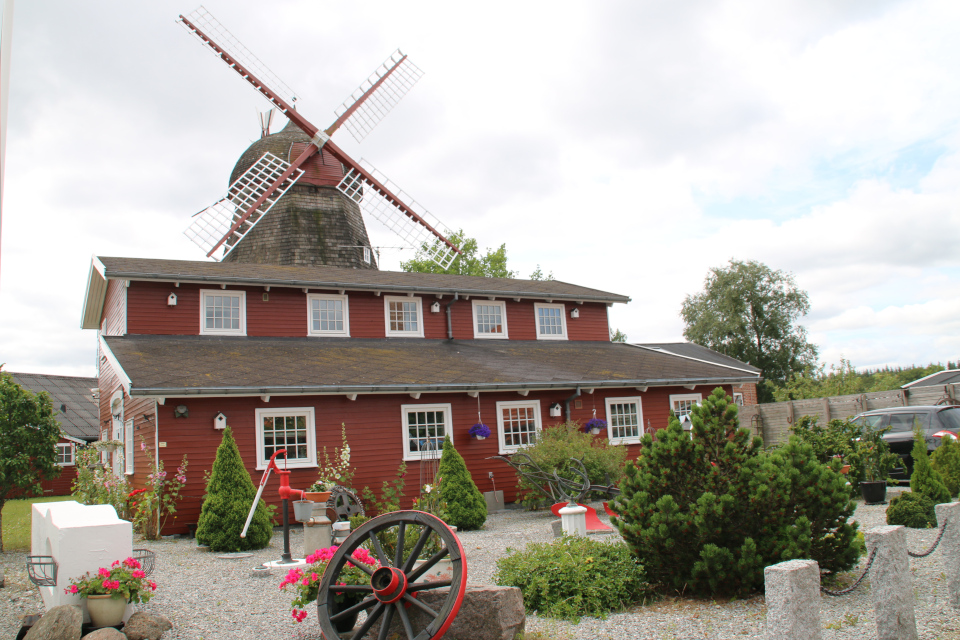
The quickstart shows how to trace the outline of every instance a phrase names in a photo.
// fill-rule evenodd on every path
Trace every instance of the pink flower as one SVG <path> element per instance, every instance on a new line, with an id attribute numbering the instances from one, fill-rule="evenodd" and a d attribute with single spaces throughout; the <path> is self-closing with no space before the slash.
<path id="1" fill-rule="evenodd" d="M 66 594 L 77 594 L 79 590 L 77 586 L 78 585 L 72 585 L 64 590 Z"/>
<path id="2" fill-rule="evenodd" d="M 120 562 L 119 560 L 112 562 L 111 567 L 119 566 Z"/>
<path id="3" fill-rule="evenodd" d="M 100 568 L 98 572 L 99 575 L 105 577 L 109 577 L 110 575 L 110 570 L 109 570 L 105 568 Z"/>
<path id="4" fill-rule="evenodd" d="M 134 569 L 140 569 L 141 565 L 138 561 L 131 557 L 129 557 L 122 562 L 126 567 Z"/>
<path id="5" fill-rule="evenodd" d="M 146 450 L 147 452 L 147 447 L 144 441 L 142 441 L 141 444 L 141 451 L 145 452 Z"/>
<path id="6" fill-rule="evenodd" d="M 138 569 L 138 570 L 133 571 L 132 574 L 131 574 L 133 578 L 141 579 L 146 577 L 146 575 L 143 571 Z"/>
<path id="7" fill-rule="evenodd" d="M 312 572 L 310 576 L 310 580 L 313 581 L 318 581 L 319 579 L 319 577 L 317 573 L 316 572 Z"/>
<path id="8" fill-rule="evenodd" d="M 156 590 L 157 586 L 155 582 L 151 581 L 150 580 L 149 585 L 151 590 Z"/>
<path id="9" fill-rule="evenodd" d="M 302 622 L 307 616 L 306 610 L 296 610 L 296 609 L 292 611 L 292 617 L 298 622 Z"/>

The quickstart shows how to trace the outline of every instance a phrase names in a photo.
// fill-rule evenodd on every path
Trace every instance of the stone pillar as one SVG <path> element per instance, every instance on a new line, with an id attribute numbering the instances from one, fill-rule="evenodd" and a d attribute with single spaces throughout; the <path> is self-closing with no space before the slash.
<path id="1" fill-rule="evenodd" d="M 764 571 L 765 593 L 767 612 L 765 635 L 765 640 L 818 640 L 822 637 L 820 621 L 820 576 L 818 563 L 812 560 L 791 560 L 766 567 Z"/>
<path id="2" fill-rule="evenodd" d="M 561 517 L 562 527 L 565 534 L 570 535 L 575 535 L 586 536 L 586 508 L 582 506 L 571 503 L 567 506 L 562 508 L 558 511 Z"/>
<path id="3" fill-rule="evenodd" d="M 906 532 L 903 526 L 888 526 L 874 527 L 865 533 L 868 555 L 875 547 L 877 551 L 869 576 L 873 596 L 878 632 L 878 640 L 918 640 L 914 608 L 913 581 L 910 569 L 906 540 Z"/>
<path id="4" fill-rule="evenodd" d="M 946 523 L 947 527 L 943 534 L 937 552 L 940 556 L 944 572 L 947 578 L 947 586 L 950 604 L 956 609 L 960 610 L 960 502 L 940 504 L 935 506 L 938 525 L 942 527 Z"/>

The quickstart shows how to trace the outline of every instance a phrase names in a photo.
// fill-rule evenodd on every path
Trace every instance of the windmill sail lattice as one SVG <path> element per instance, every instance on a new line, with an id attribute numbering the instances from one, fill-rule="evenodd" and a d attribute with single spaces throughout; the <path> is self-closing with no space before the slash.
<path id="1" fill-rule="evenodd" d="M 384 61 L 335 111 L 338 118 L 349 111 L 372 88 L 376 88 L 366 99 L 362 101 L 343 124 L 357 142 L 361 142 L 400 101 L 422 76 L 423 72 L 404 55 L 398 48 L 393 54 Z M 380 86 L 375 86 L 384 78 Z"/>
<path id="2" fill-rule="evenodd" d="M 267 190 L 291 165 L 270 153 L 266 153 L 229 187 L 226 195 L 215 203 L 194 216 L 194 220 L 184 232 L 187 237 L 209 254 L 213 252 L 220 241 L 230 230 L 234 224 Z M 288 178 L 281 183 L 247 219 L 243 224 L 238 227 L 224 245 L 223 259 L 232 249 L 297 181 L 305 172 L 300 169 L 295 169 Z"/>
<path id="3" fill-rule="evenodd" d="M 361 158 L 362 167 L 377 183 L 372 182 L 356 169 L 351 169 L 336 187 L 347 196 L 359 203 L 362 211 L 375 219 L 397 235 L 412 247 L 425 251 L 431 259 L 444 269 L 448 268 L 457 254 L 457 249 L 439 240 L 437 235 L 450 236 L 450 231 L 437 218 L 401 190 L 367 161 Z M 387 198 L 380 186 L 387 189 L 404 202 L 408 209 L 421 218 L 418 224 L 411 224 L 412 219 Z"/>

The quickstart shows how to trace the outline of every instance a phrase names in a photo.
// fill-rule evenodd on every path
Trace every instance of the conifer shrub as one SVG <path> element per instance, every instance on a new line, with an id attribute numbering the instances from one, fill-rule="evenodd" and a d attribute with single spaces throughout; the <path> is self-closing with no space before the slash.
<path id="1" fill-rule="evenodd" d="M 857 445 L 863 433 L 863 427 L 849 419 L 835 419 L 828 421 L 827 426 L 820 426 L 818 416 L 803 415 L 799 418 L 791 431 L 804 443 L 812 446 L 814 454 L 820 462 L 830 465 L 836 455 L 842 458 L 841 464 L 849 464 L 850 468 L 846 476 L 855 494 L 859 489 L 859 483 L 864 471 L 864 461 Z"/>
<path id="2" fill-rule="evenodd" d="M 584 432 L 582 427 L 575 420 L 540 430 L 534 444 L 521 451 L 526 454 L 547 473 L 559 472 L 562 477 L 566 476 L 565 469 L 571 459 L 582 460 L 591 483 L 596 484 L 618 484 L 623 477 L 623 471 L 626 460 L 626 447 L 618 446 L 610 446 L 606 439 Z M 520 501 L 529 508 L 538 508 L 547 502 L 539 491 L 525 479 L 521 477 L 517 479 L 520 492 Z"/>
<path id="3" fill-rule="evenodd" d="M 446 503 L 448 518 L 447 523 L 456 526 L 461 530 L 472 530 L 481 528 L 486 521 L 487 509 L 485 500 L 473 480 L 461 455 L 457 452 L 448 436 L 444 439 L 443 449 L 437 473 L 440 495 L 440 499 Z"/>
<path id="4" fill-rule="evenodd" d="M 847 522 L 854 509 L 850 486 L 839 472 L 839 460 L 825 466 L 816 457 L 811 446 L 794 437 L 783 447 L 765 453 L 760 437 L 751 438 L 747 430 L 740 429 L 736 404 L 719 387 L 692 411 L 692 437 L 683 431 L 678 420 L 672 416 L 668 428 L 657 432 L 656 441 L 647 433 L 638 459 L 627 464 L 621 495 L 613 501 L 613 510 L 621 515 L 613 520 L 634 555 L 643 563 L 648 579 L 662 587 L 705 595 L 747 593 L 763 587 L 763 567 L 790 559 L 811 558 L 831 573 L 854 567 L 862 551 L 856 540 L 857 525 Z"/>
<path id="5" fill-rule="evenodd" d="M 886 520 L 888 525 L 900 525 L 913 528 L 925 528 L 936 527 L 937 523 L 934 503 L 928 497 L 911 491 L 902 493 L 891 500 L 886 512 Z"/>
<path id="6" fill-rule="evenodd" d="M 931 467 L 941 474 L 945 485 L 952 496 L 957 496 L 960 491 L 960 442 L 953 438 L 942 438 L 941 444 L 930 456 Z"/>
<path id="7" fill-rule="evenodd" d="M 935 504 L 950 502 L 952 493 L 947 489 L 942 475 L 931 466 L 923 431 L 917 426 L 914 430 L 914 442 L 911 454 L 913 462 L 913 470 L 910 480 L 911 491 L 926 496 Z"/>
<path id="8" fill-rule="evenodd" d="M 526 611 L 577 622 L 581 616 L 605 617 L 607 613 L 621 610 L 631 605 L 642 602 L 651 593 L 642 565 L 633 557 L 624 543 L 603 542 L 580 536 L 565 536 L 548 543 L 531 543 L 522 551 L 514 552 L 498 560 L 494 580 L 497 585 L 520 587 Z"/>
<path id="9" fill-rule="evenodd" d="M 228 426 L 224 431 L 208 482 L 195 537 L 199 544 L 209 545 L 211 551 L 224 552 L 233 552 L 265 548 L 269 544 L 273 531 L 270 513 L 264 501 L 260 500 L 245 538 L 239 537 L 256 494 L 256 488 L 244 465 L 231 430 Z"/>

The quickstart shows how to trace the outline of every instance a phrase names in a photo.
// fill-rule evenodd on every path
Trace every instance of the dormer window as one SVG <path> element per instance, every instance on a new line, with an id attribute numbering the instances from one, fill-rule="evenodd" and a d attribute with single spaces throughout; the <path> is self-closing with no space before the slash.
<path id="1" fill-rule="evenodd" d="M 505 302 L 499 301 L 493 301 L 473 300 L 474 338 L 508 338 Z"/>
<path id="2" fill-rule="evenodd" d="M 348 300 L 346 295 L 320 294 L 309 294 L 307 298 L 308 302 L 308 335 L 317 336 L 327 335 L 332 336 L 349 336 L 349 323 Z"/>
<path id="3" fill-rule="evenodd" d="M 209 290 L 201 290 L 201 303 L 200 307 L 201 319 L 201 334 L 226 335 L 245 335 L 245 292 L 241 291 Z"/>
<path id="4" fill-rule="evenodd" d="M 537 338 L 543 340 L 567 340 L 567 335 L 565 317 L 565 308 L 563 304 L 535 303 L 535 311 L 537 326 Z"/>
<path id="5" fill-rule="evenodd" d="M 386 337 L 424 337 L 423 327 L 421 298 L 415 297 L 385 296 L 385 307 Z"/>

